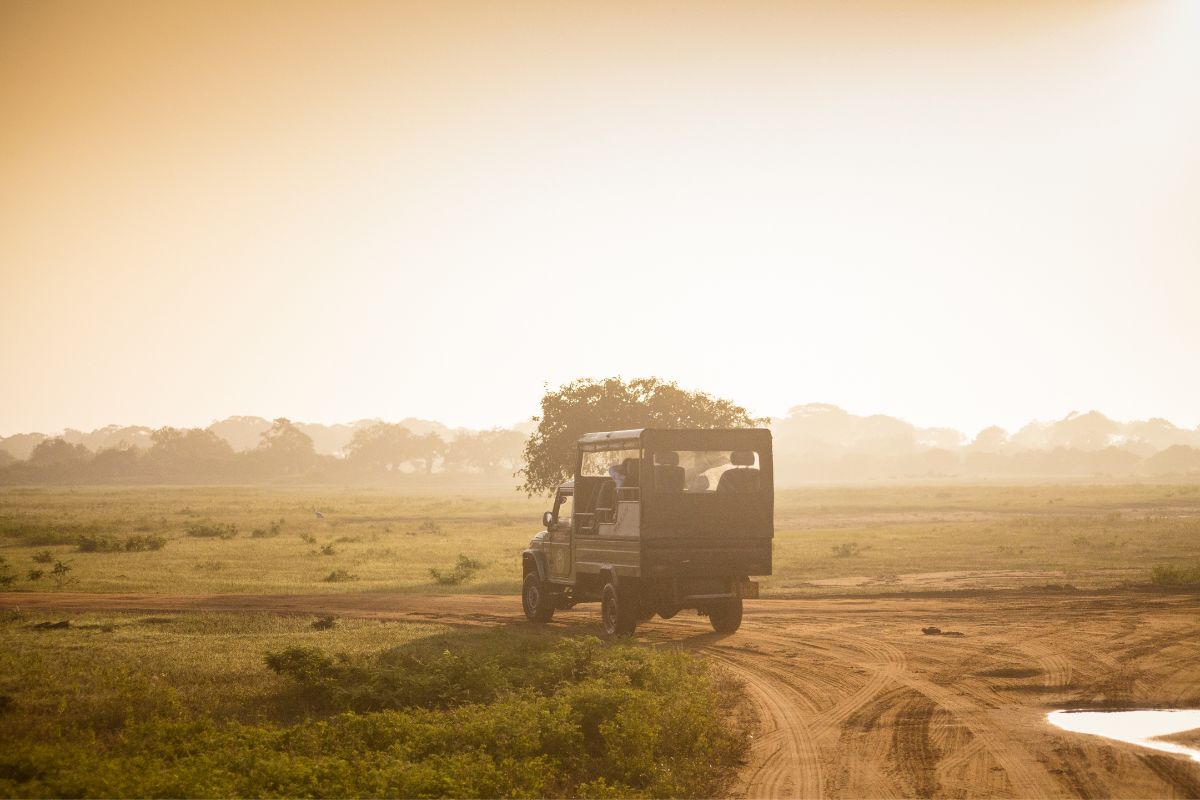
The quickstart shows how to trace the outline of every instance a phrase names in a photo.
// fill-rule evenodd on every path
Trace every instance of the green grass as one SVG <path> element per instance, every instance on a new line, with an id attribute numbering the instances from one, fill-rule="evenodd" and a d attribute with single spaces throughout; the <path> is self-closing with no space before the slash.
<path id="1" fill-rule="evenodd" d="M 1189 565 L 1163 565 L 1157 566 L 1152 570 L 1151 579 L 1154 584 L 1169 586 L 1200 586 L 1200 562 Z"/>
<path id="2" fill-rule="evenodd" d="M 77 616 L 65 627 L 51 627 L 58 617 L 8 612 L 0 621 L 0 708 L 6 733 L 0 755 L 0 796 L 340 797 L 712 796 L 735 767 L 746 738 L 733 720 L 738 690 L 727 679 L 688 654 L 519 630 L 453 631 L 437 625 L 234 614 L 147 616 L 123 614 Z"/>
<path id="3" fill-rule="evenodd" d="M 421 592 L 518 594 L 520 587 L 520 552 L 537 530 L 548 501 L 509 494 L 408 496 L 386 491 L 307 489 L 137 487 L 0 490 L 0 550 L 9 591 L 58 589 L 47 568 L 37 581 L 27 577 L 46 553 L 72 567 L 61 588 L 81 591 L 207 593 Z M 1009 573 L 921 584 L 925 587 L 1069 583 L 1080 588 L 1149 581 L 1154 567 L 1200 560 L 1200 487 L 1189 485 L 998 485 L 817 487 L 777 492 L 773 574 L 763 582 L 766 597 L 835 591 L 888 591 L 915 586 L 910 576 L 940 572 Z M 138 549 L 151 541 L 160 549 Z"/>
<path id="4" fill-rule="evenodd" d="M 774 575 L 767 579 L 766 595 L 800 594 L 816 591 L 893 591 L 904 588 L 965 588 L 971 586 L 1031 586 L 1068 583 L 1082 589 L 1150 580 L 1152 569 L 1165 562 L 1200 559 L 1200 487 L 1139 485 L 1093 486 L 997 486 L 870 487 L 792 490 L 780 492 L 777 501 Z M 928 573 L 957 573 L 941 579 Z"/>
<path id="5" fill-rule="evenodd" d="M 55 590 L 50 580 L 28 581 L 25 576 L 37 554 L 47 551 L 72 566 L 70 590 L 112 592 L 278 593 L 367 591 L 520 592 L 520 552 L 537 530 L 544 501 L 507 493 L 469 497 L 455 495 L 414 497 L 385 492 L 238 488 L 104 488 L 0 490 L 0 553 L 20 576 L 7 590 Z M 165 538 L 157 551 L 128 551 L 124 545 L 133 536 Z M 80 542 L 112 543 L 102 549 L 85 544 L 92 552 L 80 552 Z M 460 568 L 460 554 L 476 565 L 465 574 Z M 332 573 L 356 576 L 354 580 L 327 580 Z M 456 578 L 449 582 L 437 580 L 431 571 Z"/>

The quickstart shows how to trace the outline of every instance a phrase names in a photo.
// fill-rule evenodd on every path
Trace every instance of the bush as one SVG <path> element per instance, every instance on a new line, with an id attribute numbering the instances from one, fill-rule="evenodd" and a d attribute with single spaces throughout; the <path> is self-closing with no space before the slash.
<path id="1" fill-rule="evenodd" d="M 855 542 L 833 545 L 832 550 L 835 557 L 850 557 L 858 555 L 860 551 L 859 545 Z"/>
<path id="2" fill-rule="evenodd" d="M 485 565 L 481 562 L 460 553 L 455 565 L 452 569 L 444 571 L 434 568 L 429 568 L 429 573 L 436 583 L 443 585 L 458 585 L 467 581 L 480 569 Z"/>
<path id="3" fill-rule="evenodd" d="M 164 536 L 153 534 L 140 535 L 136 534 L 119 540 L 112 536 L 100 535 L 88 535 L 80 536 L 78 542 L 78 548 L 80 552 L 140 552 L 150 550 L 158 551 L 166 545 L 167 540 Z"/>
<path id="4" fill-rule="evenodd" d="M 54 558 L 52 553 L 48 550 L 44 550 L 32 556 L 32 560 L 36 563 L 48 564 L 53 562 Z"/>
<path id="5" fill-rule="evenodd" d="M 3 796 L 236 797 L 553 797 L 608 796 L 713 797 L 721 791 L 720 779 L 736 765 L 744 739 L 726 723 L 735 698 L 731 685 L 715 676 L 704 663 L 684 653 L 605 645 L 592 638 L 562 640 L 503 631 L 431 637 L 392 651 L 357 657 L 334 656 L 315 648 L 290 648 L 267 656 L 268 667 L 290 679 L 301 694 L 317 693 L 326 701 L 323 716 L 286 725 L 197 717 L 163 700 L 165 689 L 159 682 L 129 683 L 146 696 L 123 695 L 122 703 L 148 709 L 110 723 L 82 721 L 70 737 L 43 741 L 12 739 L 0 751 L 0 792 Z"/>
<path id="6" fill-rule="evenodd" d="M 1189 586 L 1200 585 L 1200 563 L 1189 566 L 1180 566 L 1164 565 L 1156 566 L 1151 570 L 1151 582 L 1158 585 L 1177 586 Z"/>
<path id="7" fill-rule="evenodd" d="M 285 520 L 281 518 L 279 520 L 273 521 L 265 528 L 255 528 L 251 533 L 252 538 L 272 538 L 280 534 Z"/>
<path id="8" fill-rule="evenodd" d="M 55 580 L 56 586 L 60 589 L 68 585 L 77 581 L 77 579 L 69 574 L 74 570 L 70 564 L 57 560 L 54 567 L 51 571 L 51 577 Z"/>
<path id="9" fill-rule="evenodd" d="M 338 569 L 329 573 L 323 580 L 326 582 L 346 582 L 358 580 L 358 576 L 350 573 L 344 569 Z"/>
<path id="10" fill-rule="evenodd" d="M 186 527 L 187 535 L 199 538 L 219 538 L 225 540 L 235 538 L 238 534 L 238 526 L 233 523 L 219 523 L 208 521 L 204 522 L 189 523 Z"/>

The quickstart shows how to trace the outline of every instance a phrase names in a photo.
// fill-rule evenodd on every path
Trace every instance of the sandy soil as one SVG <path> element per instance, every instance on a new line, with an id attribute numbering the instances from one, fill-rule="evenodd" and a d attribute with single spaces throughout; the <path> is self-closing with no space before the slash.
<path id="1" fill-rule="evenodd" d="M 1200 707 L 1200 593 L 1088 592 L 976 592 L 961 596 L 898 595 L 749 601 L 742 630 L 730 636 L 713 635 L 705 619 L 683 614 L 671 621 L 656 620 L 639 627 L 639 639 L 654 646 L 684 646 L 716 660 L 744 680 L 760 720 L 747 762 L 731 792 L 744 797 L 1200 797 L 1200 763 L 1119 742 L 1062 731 L 1044 722 L 1046 712 L 1061 707 Z M 145 611 L 240 610 L 425 620 L 457 624 L 525 625 L 516 596 L 434 596 L 374 594 L 306 596 L 181 596 L 0 593 L 2 608 Z M 598 632 L 595 604 L 558 614 L 551 626 L 564 631 Z M 964 634 L 955 637 L 922 635 L 927 625 Z"/>

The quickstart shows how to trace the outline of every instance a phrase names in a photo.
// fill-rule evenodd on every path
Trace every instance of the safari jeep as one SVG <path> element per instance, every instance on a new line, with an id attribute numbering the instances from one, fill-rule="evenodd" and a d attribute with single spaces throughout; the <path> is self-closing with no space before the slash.
<path id="1" fill-rule="evenodd" d="M 558 487 L 552 509 L 543 515 L 545 530 L 535 535 L 523 555 L 523 609 L 529 620 L 548 622 L 556 609 L 567 609 L 580 602 L 600 601 L 604 632 L 610 636 L 632 634 L 637 623 L 657 614 L 667 620 L 685 608 L 707 616 L 716 632 L 737 631 L 742 619 L 744 597 L 757 597 L 759 585 L 748 578 L 772 573 L 773 489 L 771 434 L 767 429 L 641 429 L 586 434 L 578 441 L 573 479 Z"/>

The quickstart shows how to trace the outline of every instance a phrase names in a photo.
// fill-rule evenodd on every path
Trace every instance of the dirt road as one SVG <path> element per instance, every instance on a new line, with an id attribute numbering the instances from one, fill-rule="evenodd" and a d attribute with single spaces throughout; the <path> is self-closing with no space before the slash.
<path id="1" fill-rule="evenodd" d="M 1126 744 L 1057 730 L 1043 720 L 1049 709 L 1083 707 L 1200 707 L 1200 595 L 1116 591 L 1107 593 L 997 592 L 965 597 L 906 596 L 756 601 L 748 604 L 744 627 L 734 636 L 715 636 L 704 619 L 686 615 L 639 626 L 639 639 L 657 646 L 684 646 L 714 658 L 745 681 L 761 722 L 733 794 L 748 797 L 1200 797 L 1200 763 Z M 516 596 L 425 596 L 402 594 L 287 596 L 178 596 L 0 593 L 0 607 L 129 611 L 247 610 L 439 621 L 451 624 L 525 625 Z M 598 614 L 593 604 L 557 615 L 552 627 L 598 633 Z M 929 625 L 961 636 L 922 634 Z"/>

